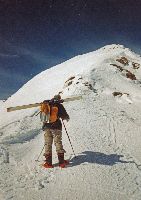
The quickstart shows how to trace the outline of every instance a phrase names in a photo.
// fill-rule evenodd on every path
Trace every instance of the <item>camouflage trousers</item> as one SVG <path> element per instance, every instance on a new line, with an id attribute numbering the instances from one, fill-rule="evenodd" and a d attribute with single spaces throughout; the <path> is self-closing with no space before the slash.
<path id="1" fill-rule="evenodd" d="M 54 143 L 56 147 L 56 150 L 57 154 L 60 153 L 65 153 L 65 150 L 63 149 L 62 140 L 62 132 L 61 130 L 53 129 L 46 129 L 45 132 L 44 136 L 45 144 L 45 154 L 51 154 L 52 152 L 52 147 L 53 141 L 54 139 Z"/>

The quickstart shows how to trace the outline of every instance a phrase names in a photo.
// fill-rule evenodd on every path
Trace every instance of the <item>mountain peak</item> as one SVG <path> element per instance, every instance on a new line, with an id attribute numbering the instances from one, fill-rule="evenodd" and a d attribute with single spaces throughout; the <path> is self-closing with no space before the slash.
<path id="1" fill-rule="evenodd" d="M 124 45 L 118 44 L 108 44 L 110 45 L 106 45 L 102 48 L 109 49 L 119 48 L 122 49 L 120 48 L 125 49 Z"/>
<path id="2" fill-rule="evenodd" d="M 107 45 L 99 49 L 100 52 L 101 50 L 104 51 L 102 50 L 106 51 L 110 51 L 117 50 L 115 51 L 119 50 L 117 51 L 122 51 L 126 49 L 130 50 L 123 45 L 119 44 L 110 44 L 108 45 Z"/>
<path id="3" fill-rule="evenodd" d="M 139 200 L 141 195 L 140 185 L 141 181 L 140 169 L 141 155 L 141 150 L 140 146 L 141 136 L 140 132 L 141 126 L 141 60 L 135 53 L 121 45 L 112 44 L 104 47 L 94 52 L 78 56 L 39 74 L 31 80 L 5 102 L 0 102 L 0 172 L 1 176 L 0 181 L 4 180 L 2 187 L 4 197 L 17 199 L 24 194 L 24 199 L 52 199 L 55 197 L 58 199 L 106 199 L 111 200 L 115 199 L 128 200 L 129 196 L 133 199 Z M 63 144 L 66 150 L 65 158 L 71 158 L 67 172 L 59 170 L 55 163 L 55 170 L 51 171 L 41 169 L 41 164 L 34 161 L 39 159 L 43 160 L 43 138 L 44 134 L 41 130 L 42 123 L 40 121 L 39 108 L 33 108 L 11 112 L 6 112 L 6 108 L 34 103 L 42 102 L 43 100 L 52 98 L 56 94 L 60 94 L 63 99 L 72 96 L 82 96 L 81 100 L 74 101 L 63 103 L 70 117 L 70 121 L 63 130 Z M 73 158 L 71 146 L 73 146 L 78 159 Z M 72 142 L 70 147 L 66 131 L 66 127 Z M 71 188 L 73 192 L 65 193 L 66 188 Z M 53 164 L 56 162 L 55 159 L 53 148 Z M 77 185 L 82 185 L 79 189 Z M 58 197 L 58 187 L 60 192 Z"/>

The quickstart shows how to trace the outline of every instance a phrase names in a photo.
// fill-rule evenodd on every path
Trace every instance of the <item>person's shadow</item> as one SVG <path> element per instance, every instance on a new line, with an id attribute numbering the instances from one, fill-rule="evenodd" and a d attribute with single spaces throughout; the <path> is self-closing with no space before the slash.
<path id="1" fill-rule="evenodd" d="M 113 154 L 109 154 L 109 155 L 102 153 L 98 152 L 86 151 L 84 152 L 82 152 L 82 154 L 75 157 L 70 160 L 70 165 L 68 166 L 72 167 L 70 166 L 75 166 L 79 165 L 83 163 L 94 163 L 102 165 L 107 165 L 112 166 L 119 163 L 135 163 L 132 161 L 128 161 L 120 160 L 120 158 L 124 157 L 123 155 Z"/>

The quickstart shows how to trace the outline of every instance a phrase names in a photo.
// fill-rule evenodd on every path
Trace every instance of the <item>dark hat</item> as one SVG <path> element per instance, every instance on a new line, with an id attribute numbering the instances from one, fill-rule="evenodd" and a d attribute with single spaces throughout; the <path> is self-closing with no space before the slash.
<path id="1" fill-rule="evenodd" d="M 60 100 L 61 98 L 62 97 L 58 94 L 59 95 L 55 95 L 54 98 L 56 100 Z"/>

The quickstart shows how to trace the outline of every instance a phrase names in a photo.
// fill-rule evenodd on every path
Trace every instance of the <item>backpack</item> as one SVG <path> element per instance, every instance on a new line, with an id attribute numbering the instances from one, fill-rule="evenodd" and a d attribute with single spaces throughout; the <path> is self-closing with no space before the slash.
<path id="1" fill-rule="evenodd" d="M 58 107 L 56 105 L 50 104 L 48 104 L 50 103 L 45 101 L 41 104 L 40 109 L 40 118 L 42 122 L 51 123 L 55 122 L 58 118 Z"/>

